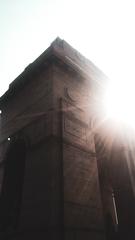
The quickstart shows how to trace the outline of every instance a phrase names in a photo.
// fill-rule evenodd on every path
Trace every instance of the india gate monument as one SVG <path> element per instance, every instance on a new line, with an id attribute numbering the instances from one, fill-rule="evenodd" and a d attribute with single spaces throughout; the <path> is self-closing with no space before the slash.
<path id="1" fill-rule="evenodd" d="M 19 240 L 121 240 L 135 240 L 135 176 L 134 155 L 127 143 L 123 133 L 119 134 L 110 127 L 108 123 L 104 118 L 103 100 L 103 94 L 107 79 L 104 73 L 100 70 L 90 61 L 69 45 L 66 41 L 56 38 L 52 44 L 32 63 L 28 65 L 25 69 L 9 86 L 9 88 L 0 99 L 0 239 Z"/>

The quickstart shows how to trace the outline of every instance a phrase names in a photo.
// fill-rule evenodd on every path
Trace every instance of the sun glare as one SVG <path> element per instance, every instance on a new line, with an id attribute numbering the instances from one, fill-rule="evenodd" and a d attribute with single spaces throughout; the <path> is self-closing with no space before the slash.
<path id="1" fill-rule="evenodd" d="M 119 81 L 111 82 L 108 86 L 106 90 L 104 102 L 105 111 L 108 118 L 116 123 L 121 125 L 122 124 L 131 128 L 131 127 L 135 129 L 135 106 L 134 108 L 135 99 L 134 86 L 130 82 L 126 82 L 125 84 Z"/>

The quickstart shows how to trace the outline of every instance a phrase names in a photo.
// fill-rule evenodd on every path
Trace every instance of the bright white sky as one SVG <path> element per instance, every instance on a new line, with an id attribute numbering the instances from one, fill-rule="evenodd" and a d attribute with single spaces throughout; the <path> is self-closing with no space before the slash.
<path id="1" fill-rule="evenodd" d="M 50 44 L 57 36 L 64 39 L 99 67 L 111 79 L 111 83 L 115 89 L 112 95 L 119 98 L 116 88 L 120 91 L 122 91 L 123 99 L 127 99 L 130 94 L 132 99 L 133 98 L 135 87 L 135 11 L 135 0 L 50 0 L 0 0 L 0 94 L 1 96 L 8 87 L 9 83 L 15 79 L 24 69 L 27 65 L 40 55 Z"/>

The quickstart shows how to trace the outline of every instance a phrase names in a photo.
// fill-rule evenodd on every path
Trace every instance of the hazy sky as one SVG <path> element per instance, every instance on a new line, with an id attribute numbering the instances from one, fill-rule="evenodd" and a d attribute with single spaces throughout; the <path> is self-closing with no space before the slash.
<path id="1" fill-rule="evenodd" d="M 111 78 L 112 82 L 118 82 L 127 86 L 127 84 L 134 88 L 135 75 L 134 71 L 135 61 L 135 10 L 134 1 L 130 0 L 66 0 L 0 0 L 0 96 L 7 88 L 9 83 L 15 79 L 24 69 L 27 65 L 40 55 L 50 44 L 57 36 L 65 40 L 96 64 L 103 71 Z"/>

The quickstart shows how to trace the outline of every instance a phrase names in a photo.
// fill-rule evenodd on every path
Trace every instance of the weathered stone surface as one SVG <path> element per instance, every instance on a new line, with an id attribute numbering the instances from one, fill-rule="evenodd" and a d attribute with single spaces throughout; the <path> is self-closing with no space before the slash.
<path id="1" fill-rule="evenodd" d="M 91 156 L 90 154 L 71 146 L 65 145 L 64 148 L 64 157 L 63 161 L 64 161 L 63 165 L 64 171 L 64 190 L 65 212 L 65 221 L 66 225 L 71 227 L 89 228 L 94 227 L 98 229 L 102 228 L 102 214 L 100 196 L 99 185 L 98 180 L 97 167 L 96 158 Z"/>
<path id="2" fill-rule="evenodd" d="M 9 239 L 15 239 L 25 240 L 29 239 L 72 240 L 80 240 L 84 239 L 101 240 L 105 238 L 104 229 L 104 223 L 100 192 L 97 162 L 92 124 L 94 98 L 93 97 L 93 77 L 97 76 L 94 65 L 90 70 L 92 77 L 85 72 L 89 65 L 82 57 L 69 46 L 62 42 L 56 41 L 46 53 L 41 56 L 38 60 L 28 67 L 22 75 L 10 85 L 10 89 L 0 101 L 2 111 L 0 149 L 9 136 L 11 138 L 8 143 L 10 151 L 14 153 L 12 158 L 8 157 L 3 166 L 3 169 L 7 169 L 1 178 L 6 179 L 12 175 L 8 165 L 12 166 L 12 162 L 15 164 L 13 157 L 20 166 L 18 161 L 22 160 L 22 156 L 16 158 L 14 145 L 21 139 L 25 147 L 22 152 L 24 157 L 24 168 L 23 179 L 19 183 L 22 190 L 20 196 L 16 193 L 10 194 L 12 197 L 17 196 L 16 202 L 19 210 L 15 216 L 10 199 L 4 204 L 14 213 L 9 218 L 18 223 L 14 226 L 10 226 L 8 222 L 4 226 L 4 238 L 10 233 Z M 0 161 L 6 158 L 7 148 L 5 152 L 1 154 Z M 2 220 L 1 216 L 0 221 L 1 224 L 0 229 L 3 229 Z M 9 190 L 3 189 L 2 196 Z M 77 66 L 83 60 L 81 68 Z M 84 65 L 84 71 L 81 69 Z M 72 61 L 76 61 L 76 65 Z M 23 173 L 19 170 L 21 175 Z"/>

